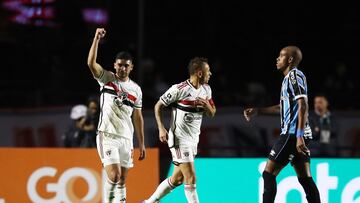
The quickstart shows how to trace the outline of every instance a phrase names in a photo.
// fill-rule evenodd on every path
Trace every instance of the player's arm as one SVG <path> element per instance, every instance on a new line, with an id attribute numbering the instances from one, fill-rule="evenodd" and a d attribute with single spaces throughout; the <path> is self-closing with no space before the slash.
<path id="1" fill-rule="evenodd" d="M 134 108 L 133 115 L 133 120 L 135 131 L 138 141 L 140 153 L 139 160 L 141 160 L 145 159 L 146 155 L 145 147 L 144 134 L 144 122 L 141 109 Z"/>
<path id="2" fill-rule="evenodd" d="M 303 153 L 304 155 L 308 155 L 309 153 L 309 149 L 306 147 L 304 139 L 304 134 L 306 119 L 308 111 L 308 106 L 306 100 L 306 98 L 302 97 L 298 99 L 297 98 L 298 110 L 298 122 L 297 129 L 298 129 L 296 134 L 297 140 L 296 146 L 299 153 Z"/>
<path id="3" fill-rule="evenodd" d="M 87 62 L 88 66 L 89 66 L 90 70 L 95 78 L 99 78 L 103 70 L 103 69 L 100 64 L 99 64 L 96 62 L 97 56 L 98 47 L 100 39 L 104 37 L 106 32 L 105 29 L 101 28 L 97 28 L 96 31 L 91 47 L 89 51 Z"/>
<path id="4" fill-rule="evenodd" d="M 261 108 L 246 108 L 243 113 L 246 120 L 249 121 L 252 119 L 250 118 L 259 114 L 279 114 L 280 112 L 280 105 L 278 104 L 273 106 Z"/>
<path id="5" fill-rule="evenodd" d="M 156 104 L 154 107 L 155 118 L 156 120 L 157 125 L 159 132 L 159 138 L 161 142 L 166 143 L 167 143 L 167 137 L 168 133 L 163 123 L 162 112 L 164 107 L 165 107 L 164 103 L 160 99 Z"/>

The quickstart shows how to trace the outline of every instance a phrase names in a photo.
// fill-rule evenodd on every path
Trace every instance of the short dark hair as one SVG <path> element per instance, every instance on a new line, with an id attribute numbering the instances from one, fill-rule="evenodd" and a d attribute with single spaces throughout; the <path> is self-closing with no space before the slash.
<path id="1" fill-rule="evenodd" d="M 314 97 L 322 97 L 327 98 L 326 94 L 322 92 L 315 94 Z"/>
<path id="2" fill-rule="evenodd" d="M 329 104 L 329 100 L 327 96 L 323 93 L 319 93 L 315 95 L 314 98 L 314 99 L 319 97 L 322 98 L 324 98 Z"/>
<path id="3" fill-rule="evenodd" d="M 203 57 L 195 57 L 191 59 L 188 65 L 188 70 L 190 75 L 192 75 L 197 72 L 196 71 L 201 69 L 205 67 L 205 63 L 208 63 L 208 59 Z"/>
<path id="4" fill-rule="evenodd" d="M 294 66 L 298 66 L 302 60 L 302 53 L 299 47 L 292 45 L 290 46 L 285 47 L 289 52 L 291 57 L 293 57 L 293 64 Z"/>
<path id="5" fill-rule="evenodd" d="M 94 95 L 90 95 L 87 99 L 87 103 L 86 101 L 87 106 L 92 102 L 94 102 L 98 104 L 99 104 L 99 95 L 97 94 L 92 94 Z"/>
<path id="6" fill-rule="evenodd" d="M 122 52 L 117 53 L 115 60 L 120 59 L 127 60 L 131 60 L 129 61 L 133 62 L 133 58 L 131 54 L 130 53 L 125 51 L 120 51 Z"/>

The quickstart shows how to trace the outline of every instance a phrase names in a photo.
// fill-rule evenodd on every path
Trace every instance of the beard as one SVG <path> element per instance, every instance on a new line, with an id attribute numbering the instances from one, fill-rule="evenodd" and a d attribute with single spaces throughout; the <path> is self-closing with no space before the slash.
<path id="1" fill-rule="evenodd" d="M 202 84 L 207 84 L 209 80 L 210 79 L 201 78 L 200 83 L 200 84 L 204 85 Z"/>
<path id="2" fill-rule="evenodd" d="M 123 79 L 127 77 L 128 76 L 126 72 L 120 71 L 119 72 L 118 71 L 116 75 L 120 78 Z"/>

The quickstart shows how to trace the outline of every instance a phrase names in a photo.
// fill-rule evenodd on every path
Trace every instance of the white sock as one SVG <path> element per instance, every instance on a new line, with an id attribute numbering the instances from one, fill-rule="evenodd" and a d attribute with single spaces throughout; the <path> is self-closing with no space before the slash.
<path id="1" fill-rule="evenodd" d="M 159 202 L 159 200 L 173 190 L 176 186 L 172 185 L 170 181 L 170 178 L 167 178 L 158 186 L 156 190 L 149 199 L 145 200 L 145 203 L 155 203 Z"/>
<path id="2" fill-rule="evenodd" d="M 118 190 L 117 194 L 119 194 L 119 200 L 121 203 L 125 203 L 126 201 L 126 189 L 125 185 L 121 185 L 123 186 L 117 186 L 117 190 Z"/>
<path id="3" fill-rule="evenodd" d="M 185 193 L 188 203 L 199 203 L 199 200 L 196 188 L 196 184 L 185 184 L 184 187 Z"/>
<path id="4" fill-rule="evenodd" d="M 107 179 L 108 180 L 104 181 L 104 188 L 103 195 L 104 203 L 109 203 L 114 202 L 114 199 L 116 195 L 114 194 L 116 193 L 117 183 L 112 182 L 111 180 Z"/>

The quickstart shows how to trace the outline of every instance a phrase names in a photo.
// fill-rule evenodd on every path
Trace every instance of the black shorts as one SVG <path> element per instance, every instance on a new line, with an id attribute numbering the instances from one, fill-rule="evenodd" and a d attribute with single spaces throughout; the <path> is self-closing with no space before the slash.
<path id="1" fill-rule="evenodd" d="M 276 142 L 273 146 L 269 154 L 269 159 L 274 161 L 275 162 L 284 166 L 286 166 L 290 161 L 292 166 L 293 165 L 299 163 L 310 162 L 310 153 L 309 155 L 305 155 L 301 153 L 297 152 L 296 145 L 296 140 L 297 140 L 296 136 L 292 134 L 291 135 L 285 134 L 287 135 L 280 135 L 279 139 Z M 307 144 L 307 140 L 305 140 L 306 145 Z"/>

